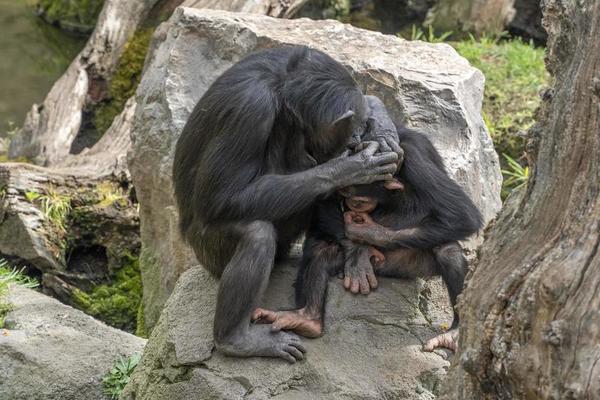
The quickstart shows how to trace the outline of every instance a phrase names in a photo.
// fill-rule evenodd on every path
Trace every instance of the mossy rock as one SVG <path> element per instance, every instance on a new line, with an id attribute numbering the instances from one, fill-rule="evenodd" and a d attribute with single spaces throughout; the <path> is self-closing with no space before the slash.
<path id="1" fill-rule="evenodd" d="M 126 44 L 122 55 L 119 60 L 116 70 L 111 79 L 108 94 L 108 99 L 100 103 L 94 110 L 94 125 L 99 139 L 110 126 L 115 118 L 122 111 L 127 100 L 134 95 L 140 81 L 145 59 L 153 32 L 153 29 L 149 28 L 138 31 Z"/>
<path id="2" fill-rule="evenodd" d="M 52 24 L 57 25 L 63 29 L 71 31 L 86 33 L 91 32 L 95 25 L 98 16 L 104 4 L 104 0 L 39 0 L 37 4 L 38 12 L 43 19 Z"/>
<path id="3" fill-rule="evenodd" d="M 142 284 L 138 258 L 127 253 L 123 258 L 124 265 L 115 273 L 109 284 L 97 285 L 88 293 L 78 289 L 73 291 L 74 305 L 86 313 L 103 321 L 109 325 L 132 333 L 138 331 L 144 333 L 143 326 L 137 328 L 142 292 Z"/>

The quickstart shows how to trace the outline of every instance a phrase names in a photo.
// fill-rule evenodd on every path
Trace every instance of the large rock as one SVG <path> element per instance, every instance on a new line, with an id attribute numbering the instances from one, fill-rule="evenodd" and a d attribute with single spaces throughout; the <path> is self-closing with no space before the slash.
<path id="1" fill-rule="evenodd" d="M 330 285 L 329 300 L 330 306 L 326 315 L 326 334 L 322 339 L 305 340 L 307 351 L 305 361 L 291 365 L 282 360 L 259 358 L 240 359 L 227 357 L 213 351 L 212 321 L 214 313 L 217 282 L 200 267 L 194 267 L 183 274 L 167 304 L 145 350 L 143 359 L 121 397 L 122 400 L 158 400 L 311 399 L 340 399 L 373 400 L 385 398 L 396 399 L 433 399 L 437 391 L 441 380 L 449 363 L 439 354 L 421 352 L 422 342 L 434 333 L 427 319 L 437 317 L 420 308 L 418 300 L 421 286 L 415 282 L 383 279 L 379 289 L 367 297 L 349 295 L 339 283 Z M 296 270 L 286 264 L 275 269 L 266 297 L 266 305 L 273 307 L 290 306 L 290 289 Z"/>
<path id="2" fill-rule="evenodd" d="M 143 349 L 145 340 L 107 326 L 80 311 L 76 310 L 42 294 L 29 289 L 12 286 L 6 300 L 13 305 L 14 310 L 8 314 L 5 320 L 6 329 L 1 330 L 0 341 L 0 398 L 8 400 L 97 400 L 107 400 L 102 390 L 101 379 L 110 369 L 119 355 L 128 356 Z"/>
<path id="3" fill-rule="evenodd" d="M 144 287 L 144 307 L 147 327 L 156 324 L 161 308 L 171 292 L 179 275 L 196 262 L 190 249 L 179 235 L 177 217 L 173 196 L 171 173 L 175 144 L 190 112 L 198 100 L 216 78 L 234 63 L 255 50 L 287 44 L 303 44 L 323 50 L 346 66 L 366 93 L 381 96 L 394 119 L 427 133 L 442 155 L 451 174 L 472 197 L 488 222 L 502 206 L 499 196 L 501 180 L 497 156 L 480 114 L 484 80 L 483 75 L 447 45 L 414 42 L 359 29 L 333 21 L 287 20 L 220 11 L 179 8 L 167 23 L 168 33 L 146 70 L 137 92 L 137 109 L 132 136 L 133 142 L 129 165 L 140 203 L 142 250 L 141 264 Z"/>

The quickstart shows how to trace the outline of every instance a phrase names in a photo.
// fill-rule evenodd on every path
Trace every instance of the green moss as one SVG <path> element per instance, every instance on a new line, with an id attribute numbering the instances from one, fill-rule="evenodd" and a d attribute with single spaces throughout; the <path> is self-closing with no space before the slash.
<path id="1" fill-rule="evenodd" d="M 60 26 L 65 29 L 77 31 L 87 32 L 92 30 L 96 22 L 98 16 L 104 4 L 104 0 L 38 0 L 38 9 L 43 18 L 49 22 Z"/>
<path id="2" fill-rule="evenodd" d="M 525 167 L 526 163 L 525 157 L 526 131 L 533 125 L 535 111 L 540 103 L 539 91 L 548 84 L 549 76 L 544 65 L 544 49 L 535 47 L 518 39 L 502 41 L 486 38 L 476 40 L 472 39 L 464 41 L 451 43 L 460 54 L 485 75 L 486 81 L 483 105 L 483 117 L 498 153 L 507 155 Z M 514 187 L 510 180 L 503 188 L 503 199 Z M 500 158 L 504 170 L 510 169 L 505 157 Z"/>
<path id="3" fill-rule="evenodd" d="M 111 125 L 114 119 L 123 109 L 126 101 L 134 95 L 140 80 L 145 58 L 153 31 L 149 28 L 137 32 L 126 44 L 123 52 L 109 86 L 108 100 L 99 104 L 94 113 L 94 123 L 98 136 L 101 137 Z"/>
<path id="4" fill-rule="evenodd" d="M 73 298 L 75 306 L 88 314 L 97 318 L 114 327 L 131 332 L 136 332 L 136 324 L 142 293 L 142 285 L 138 258 L 128 254 L 123 256 L 123 266 L 114 273 L 110 284 L 103 284 L 95 286 L 89 293 L 84 292 L 78 289 L 73 292 Z"/>
<path id="5" fill-rule="evenodd" d="M 148 338 L 148 336 L 145 325 L 144 314 L 144 309 L 143 302 L 140 301 L 136 318 L 136 330 L 135 332 L 136 336 L 142 337 L 144 338 Z"/>

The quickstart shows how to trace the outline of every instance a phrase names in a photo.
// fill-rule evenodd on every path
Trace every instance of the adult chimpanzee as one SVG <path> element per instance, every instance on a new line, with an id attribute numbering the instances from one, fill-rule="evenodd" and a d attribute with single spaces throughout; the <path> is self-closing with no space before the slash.
<path id="1" fill-rule="evenodd" d="M 368 105 L 360 90 L 346 69 L 324 53 L 305 47 L 284 47 L 257 52 L 243 59 L 226 71 L 210 86 L 190 115 L 177 144 L 173 169 L 175 195 L 179 211 L 181 232 L 192 247 L 198 259 L 205 268 L 221 278 L 214 321 L 215 346 L 227 355 L 280 357 L 292 362 L 302 358 L 304 349 L 296 334 L 270 331 L 269 326 L 250 324 L 251 313 L 257 306 L 268 282 L 275 258 L 286 255 L 292 241 L 307 229 L 316 200 L 330 195 L 342 187 L 391 179 L 396 167 L 399 149 L 396 136 L 380 137 L 357 155 L 347 156 L 343 153 L 352 136 L 356 143 L 365 131 Z"/>
<path id="2" fill-rule="evenodd" d="M 404 151 L 404 160 L 393 181 L 348 187 L 339 191 L 340 197 L 334 196 L 320 202 L 304 246 L 304 253 L 296 284 L 297 310 L 276 312 L 260 309 L 255 311 L 253 318 L 273 323 L 272 330 L 288 329 L 309 337 L 315 337 L 321 334 L 328 276 L 343 271 L 346 288 L 355 293 L 367 293 L 378 285 L 375 275 L 408 278 L 441 275 L 447 287 L 453 308 L 463 286 L 467 263 L 458 242 L 482 228 L 482 215 L 464 192 L 447 174 L 441 157 L 427 138 L 418 132 L 398 127 L 399 144 Z M 396 130 L 381 102 L 375 98 L 370 98 L 370 106 L 376 127 L 373 131 Z M 425 347 L 427 351 L 441 346 L 455 349 L 458 316 L 455 310 L 451 331 L 430 340 Z"/>

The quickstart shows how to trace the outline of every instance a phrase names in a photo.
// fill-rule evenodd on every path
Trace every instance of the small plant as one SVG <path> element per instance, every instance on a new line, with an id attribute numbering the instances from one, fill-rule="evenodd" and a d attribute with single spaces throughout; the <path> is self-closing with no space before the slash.
<path id="1" fill-rule="evenodd" d="M 40 202 L 43 214 L 45 215 L 46 219 L 50 221 L 62 231 L 65 231 L 65 222 L 67 217 L 71 210 L 70 197 L 62 195 L 53 190 L 49 189 L 46 194 L 41 195 L 36 199 Z"/>
<path id="2" fill-rule="evenodd" d="M 23 273 L 23 269 L 19 270 L 10 266 L 6 260 L 0 258 L 0 328 L 4 328 L 4 318 L 12 309 L 12 305 L 2 300 L 2 298 L 8 291 L 9 284 L 15 284 L 29 288 L 34 288 L 40 286 L 37 280 L 28 276 Z"/>
<path id="3" fill-rule="evenodd" d="M 444 32 L 440 36 L 436 36 L 432 26 L 430 24 L 427 28 L 427 32 L 425 32 L 419 27 L 415 25 L 412 25 L 411 32 L 410 40 L 420 40 L 432 43 L 438 43 L 443 42 L 451 36 L 453 32 L 452 31 Z"/>
<path id="4" fill-rule="evenodd" d="M 114 365 L 108 373 L 108 374 L 104 376 L 102 380 L 104 388 L 105 394 L 109 395 L 114 400 L 118 399 L 122 391 L 126 385 L 139 362 L 141 358 L 141 354 L 137 352 L 126 358 L 119 356 Z"/>
<path id="5" fill-rule="evenodd" d="M 525 185 L 529 177 L 529 168 L 526 166 L 524 167 L 515 160 L 508 155 L 503 153 L 503 157 L 504 157 L 508 165 L 508 169 L 503 169 L 502 172 L 505 178 L 503 184 L 503 191 L 506 191 L 505 196 L 513 190 L 518 189 Z"/>
<path id="6" fill-rule="evenodd" d="M 97 191 L 99 195 L 100 199 L 98 206 L 103 207 L 107 207 L 112 205 L 116 203 L 117 205 L 127 206 L 128 201 L 127 197 L 122 188 L 110 182 L 103 182 L 97 186 Z"/>
<path id="7" fill-rule="evenodd" d="M 26 192 L 25 193 L 25 197 L 28 202 L 33 203 L 41 196 L 41 194 L 37 192 L 33 191 L 28 191 Z"/>

